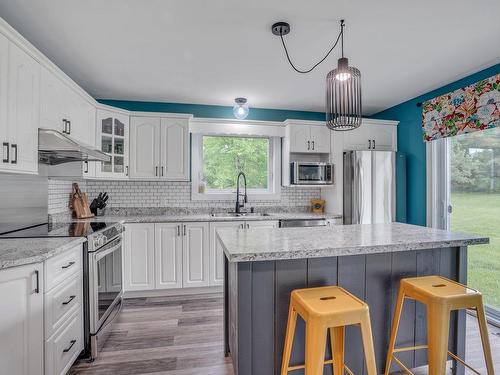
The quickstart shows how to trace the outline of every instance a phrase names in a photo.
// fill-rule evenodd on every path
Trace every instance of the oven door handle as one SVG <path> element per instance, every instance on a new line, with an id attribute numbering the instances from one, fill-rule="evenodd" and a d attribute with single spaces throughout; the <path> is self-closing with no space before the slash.
<path id="1" fill-rule="evenodd" d="M 121 237 L 118 241 L 118 243 L 110 248 L 103 251 L 98 251 L 94 253 L 94 260 L 97 261 L 101 260 L 103 258 L 113 252 L 117 250 L 122 247 L 122 242 Z"/>

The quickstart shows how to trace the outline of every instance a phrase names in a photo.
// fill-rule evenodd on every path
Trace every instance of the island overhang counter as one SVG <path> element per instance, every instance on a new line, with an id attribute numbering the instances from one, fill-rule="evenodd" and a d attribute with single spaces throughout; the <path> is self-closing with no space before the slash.
<path id="1" fill-rule="evenodd" d="M 290 294 L 293 289 L 330 285 L 340 285 L 369 304 L 378 372 L 383 373 L 393 311 L 400 278 L 436 274 L 464 283 L 467 281 L 467 246 L 488 243 L 488 238 L 399 223 L 309 228 L 249 229 L 234 230 L 222 229 L 217 231 L 217 244 L 225 254 L 224 292 L 225 296 L 225 351 L 232 357 L 235 374 L 240 375 L 280 374 L 281 363 Z M 426 307 L 410 300 L 405 303 L 396 345 L 403 346 L 426 344 Z M 357 327 L 347 327 L 346 332 L 346 362 L 355 374 L 363 374 L 364 366 L 360 332 Z M 465 312 L 453 313 L 450 334 L 450 349 L 462 356 L 465 350 Z M 304 362 L 304 323 L 298 319 L 292 354 L 292 364 L 299 364 Z M 399 358 L 411 368 L 426 364 L 426 351 L 400 353 Z M 331 368 L 325 367 L 325 373 L 331 374 Z M 301 369 L 293 374 L 304 374 Z"/>

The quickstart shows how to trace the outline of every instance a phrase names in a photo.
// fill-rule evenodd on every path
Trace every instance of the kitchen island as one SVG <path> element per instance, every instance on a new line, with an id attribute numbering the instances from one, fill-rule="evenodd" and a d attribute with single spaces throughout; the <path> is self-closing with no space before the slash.
<path id="1" fill-rule="evenodd" d="M 337 284 L 369 303 L 378 371 L 383 372 L 393 311 L 400 278 L 437 274 L 466 284 L 467 246 L 488 243 L 487 238 L 398 223 L 386 224 L 336 226 L 332 228 L 294 228 L 238 230 L 218 230 L 217 235 L 225 254 L 225 331 L 226 351 L 232 358 L 236 375 L 279 374 L 287 319 L 290 294 L 293 289 Z M 396 345 L 412 346 L 426 343 L 426 313 L 423 305 L 410 301 L 405 303 Z M 364 364 L 359 327 L 347 327 L 346 332 L 346 362 L 355 374 L 363 374 Z M 465 350 L 465 311 L 451 317 L 450 349 L 462 356 Z M 298 319 L 292 355 L 292 364 L 304 363 L 304 322 Z M 399 356 L 410 368 L 426 364 L 426 352 L 421 351 L 403 353 Z M 331 368 L 325 367 L 325 374 L 331 374 Z M 304 373 L 301 369 L 293 374 Z"/>

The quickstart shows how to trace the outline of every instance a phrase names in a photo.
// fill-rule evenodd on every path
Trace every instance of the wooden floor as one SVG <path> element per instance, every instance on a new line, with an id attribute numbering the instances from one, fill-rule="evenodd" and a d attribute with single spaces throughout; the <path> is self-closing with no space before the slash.
<path id="1" fill-rule="evenodd" d="M 69 374 L 114 374 L 118 375 L 141 374 L 190 375 L 233 375 L 231 361 L 223 356 L 223 300 L 221 294 L 208 294 L 206 295 L 142 298 L 130 299 L 126 300 L 123 309 L 112 328 L 112 332 L 99 358 L 93 363 L 78 362 L 72 368 Z M 468 317 L 467 324 L 467 360 L 481 372 L 485 374 L 476 318 Z M 490 339 L 496 372 L 500 374 L 500 330 L 490 326 Z M 427 374 L 424 369 L 417 374 Z"/>
<path id="2" fill-rule="evenodd" d="M 111 334 L 97 360 L 92 363 L 78 362 L 72 368 L 69 374 L 143 374 L 192 375 L 196 374 L 211 375 L 233 375 L 231 360 L 223 356 L 223 299 L 221 294 L 205 294 L 207 295 L 143 298 L 125 300 L 124 307 L 113 326 Z"/>

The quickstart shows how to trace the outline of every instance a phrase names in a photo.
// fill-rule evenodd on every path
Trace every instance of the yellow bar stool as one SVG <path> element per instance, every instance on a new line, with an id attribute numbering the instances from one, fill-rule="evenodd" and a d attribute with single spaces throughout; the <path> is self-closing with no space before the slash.
<path id="1" fill-rule="evenodd" d="M 481 374 L 471 367 L 455 354 L 448 351 L 449 324 L 451 311 L 463 309 L 476 309 L 483 349 L 488 375 L 494 375 L 493 364 L 488 336 L 487 327 L 481 293 L 464 285 L 440 276 L 426 276 L 401 279 L 390 338 L 385 371 L 385 375 L 389 374 L 391 364 L 393 360 L 408 374 L 414 374 L 396 357 L 396 353 L 413 350 L 428 349 L 428 355 L 429 375 L 445 375 L 448 355 L 475 373 Z M 405 298 L 415 300 L 426 305 L 427 309 L 427 330 L 428 344 L 410 347 L 395 348 L 395 343 L 404 300 Z"/>
<path id="2" fill-rule="evenodd" d="M 363 343 L 368 375 L 376 375 L 376 367 L 369 311 L 368 305 L 340 287 L 334 286 L 293 290 L 291 296 L 282 365 L 281 375 L 286 375 L 290 371 L 305 369 L 305 375 L 322 375 L 326 364 L 333 364 L 334 374 L 344 374 L 344 368 L 349 374 L 354 375 L 344 362 L 344 338 L 345 326 L 356 324 L 360 325 Z M 297 317 L 297 313 L 305 320 L 306 328 L 305 365 L 289 366 Z M 333 359 L 325 361 L 325 354 L 327 334 L 330 330 L 330 342 Z"/>

